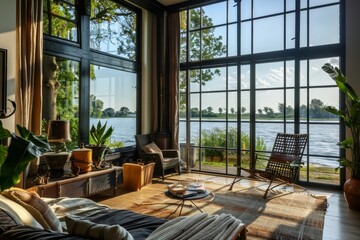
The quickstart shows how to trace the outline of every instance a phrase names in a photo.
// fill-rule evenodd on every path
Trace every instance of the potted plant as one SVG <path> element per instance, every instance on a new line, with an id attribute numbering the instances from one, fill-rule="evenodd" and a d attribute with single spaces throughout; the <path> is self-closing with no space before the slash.
<path id="1" fill-rule="evenodd" d="M 351 177 L 344 183 L 344 195 L 350 208 L 355 210 L 360 211 L 360 140 L 360 99 L 354 90 L 347 82 L 347 78 L 343 74 L 339 68 L 335 67 L 328 63 L 321 67 L 336 83 L 340 91 L 345 94 L 346 103 L 344 109 L 337 109 L 332 106 L 327 106 L 325 110 L 342 118 L 344 123 L 351 133 L 352 136 L 337 144 L 341 147 L 350 150 L 351 154 L 351 158 L 339 158 L 340 167 L 347 167 L 351 173 Z"/>
<path id="2" fill-rule="evenodd" d="M 6 140 L 10 137 L 11 138 L 9 146 L 7 146 L 0 144 L 0 191 L 7 189 L 19 183 L 20 179 L 20 175 L 25 169 L 30 161 L 41 155 L 45 152 L 50 150 L 46 137 L 41 137 L 33 135 L 32 133 L 25 128 L 17 125 L 17 129 L 20 135 L 18 136 L 6 129 L 2 127 L 2 123 L 0 120 L 0 141 Z"/>
<path id="3" fill-rule="evenodd" d="M 103 161 L 107 147 L 107 145 L 114 130 L 114 129 L 111 125 L 108 129 L 107 126 L 107 121 L 103 126 L 100 121 L 99 121 L 96 126 L 93 124 L 90 130 L 90 145 L 86 146 L 91 149 L 92 149 L 92 155 L 93 165 L 97 168 L 100 166 L 102 161 Z"/>

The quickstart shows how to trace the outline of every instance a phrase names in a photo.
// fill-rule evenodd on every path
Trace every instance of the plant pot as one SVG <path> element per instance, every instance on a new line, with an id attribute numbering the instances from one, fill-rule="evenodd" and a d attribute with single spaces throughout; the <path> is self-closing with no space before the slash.
<path id="1" fill-rule="evenodd" d="M 93 164 L 95 167 L 99 167 L 104 159 L 105 154 L 106 152 L 107 146 L 92 146 L 90 145 L 85 147 L 92 149 L 92 158 Z"/>
<path id="2" fill-rule="evenodd" d="M 350 209 L 357 210 L 355 211 L 360 211 L 360 179 L 352 178 L 352 177 L 346 181 L 344 185 L 344 195 Z"/>

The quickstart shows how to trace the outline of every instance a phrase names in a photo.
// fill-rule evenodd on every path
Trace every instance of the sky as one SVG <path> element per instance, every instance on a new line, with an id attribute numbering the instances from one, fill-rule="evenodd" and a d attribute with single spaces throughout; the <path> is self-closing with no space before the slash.
<path id="1" fill-rule="evenodd" d="M 285 40 L 285 49 L 291 49 L 295 47 L 295 13 L 291 11 L 295 9 L 295 0 L 286 0 L 286 9 L 290 11 L 286 15 L 284 20 L 284 14 L 250 21 L 251 13 L 251 0 L 242 0 L 241 46 L 240 45 L 242 55 L 251 54 L 251 42 L 253 42 L 253 53 L 259 53 L 283 50 Z M 300 29 L 300 46 L 315 46 L 339 43 L 340 30 L 339 19 L 339 5 L 312 9 L 308 11 L 304 9 L 301 12 Z M 335 82 L 321 69 L 322 65 L 329 62 L 338 66 L 340 61 L 336 58 L 332 58 L 309 60 L 309 69 L 306 61 L 301 61 L 300 86 L 307 86 L 307 68 L 309 72 L 309 86 L 315 86 L 334 85 L 334 88 L 325 89 L 311 89 L 308 96 L 306 91 L 301 91 L 301 104 L 306 104 L 308 97 L 320 99 L 327 105 L 338 106 L 338 90 L 335 86 Z M 283 87 L 285 78 L 287 87 L 294 86 L 294 61 L 286 61 L 286 67 L 284 71 L 284 62 L 256 64 L 256 89 Z M 220 68 L 221 76 L 216 76 L 213 80 L 202 87 L 202 100 L 204 104 L 200 106 L 199 94 L 192 94 L 191 101 L 191 107 L 205 109 L 210 105 L 217 113 L 219 108 L 236 108 L 236 93 L 229 94 L 229 105 L 226 107 L 226 93 L 203 93 L 208 91 L 226 90 L 226 67 Z M 278 110 L 278 103 L 284 103 L 284 92 L 280 90 L 264 90 L 256 92 L 256 108 L 271 107 L 276 113 Z M 265 15 L 280 13 L 284 10 L 283 0 L 254 0 L 254 17 L 261 17 Z M 237 51 L 236 40 L 236 23 L 229 25 L 228 40 L 226 38 L 226 26 L 215 27 L 215 36 L 223 36 L 223 43 L 228 46 L 228 56 L 235 55 Z M 205 14 L 211 18 L 214 25 L 226 24 L 226 15 L 217 13 L 226 11 L 226 3 L 222 2 L 203 7 Z M 249 89 L 250 83 L 250 69 L 249 64 L 241 67 L 241 89 Z M 237 89 L 237 67 L 228 67 L 228 90 Z M 236 7 L 232 4 L 228 5 L 228 24 L 236 20 Z M 326 3 L 339 2 L 332 0 L 309 0 L 309 6 L 316 6 Z M 294 91 L 290 90 L 286 92 L 287 105 L 294 105 L 293 100 Z M 242 105 L 249 110 L 249 95 L 246 91 L 242 99 Z M 190 91 L 198 91 L 200 84 L 191 84 Z M 306 1 L 302 0 L 301 6 L 306 7 Z M 307 34 L 309 30 L 309 44 L 307 44 Z M 307 20 L 309 20 L 309 29 L 307 29 Z M 251 33 L 251 27 L 253 27 L 253 37 Z"/>
<path id="2" fill-rule="evenodd" d="M 291 11 L 295 9 L 295 0 L 286 0 L 286 10 L 290 11 L 285 15 L 273 16 L 250 21 L 251 13 L 251 0 L 241 0 L 241 44 L 240 48 L 243 55 L 251 54 L 251 45 L 253 41 L 253 53 L 259 53 L 283 50 L 285 40 L 285 49 L 291 49 L 295 47 L 295 13 Z M 104 108 L 111 107 L 118 111 L 124 105 L 132 111 L 136 111 L 136 74 L 124 72 L 102 67 L 95 67 L 96 81 L 91 81 L 91 92 L 104 102 Z M 308 11 L 303 9 L 301 13 L 300 28 L 300 46 L 307 46 L 307 34 L 309 30 L 309 46 L 325 45 L 339 42 L 339 5 L 317 8 Z M 214 27 L 214 35 L 223 37 L 223 42 L 228 48 L 228 56 L 237 55 L 237 27 L 236 22 L 237 16 L 236 7 L 234 1 L 230 0 L 227 8 L 226 2 L 222 2 L 203 7 L 206 15 L 211 18 L 214 26 L 229 23 L 228 40 L 226 36 L 227 26 Z M 283 62 L 256 64 L 256 89 L 279 87 L 284 86 L 284 79 L 286 79 L 286 86 L 294 86 L 294 61 L 287 61 L 285 71 Z M 200 94 L 191 94 L 191 107 L 196 107 L 200 109 L 204 109 L 211 105 L 216 113 L 219 108 L 237 108 L 237 93 L 229 93 L 229 103 L 226 107 L 226 93 L 202 93 L 203 106 L 199 106 L 200 100 Z M 228 76 L 228 90 L 237 90 L 237 67 L 229 67 L 227 74 L 225 68 L 220 68 L 221 74 L 202 87 L 202 91 L 226 90 L 226 79 Z M 313 60 L 309 61 L 309 86 L 333 85 L 334 83 L 328 75 L 322 71 L 321 66 L 328 61 L 338 65 L 338 59 L 334 58 Z M 284 102 L 284 92 L 279 90 L 258 90 L 256 97 L 256 108 L 271 107 L 277 112 L 278 104 Z M 284 9 L 283 1 L 277 0 L 254 0 L 253 17 L 260 17 L 270 14 L 282 13 Z M 321 99 L 327 105 L 338 106 L 338 92 L 335 87 L 327 90 L 317 89 L 310 90 L 310 99 L 315 98 Z M 250 81 L 250 70 L 249 65 L 241 66 L 241 89 L 249 89 Z M 306 60 L 301 65 L 301 86 L 306 86 L 307 82 Z M 309 6 L 316 6 L 326 3 L 339 2 L 335 0 L 309 0 Z M 242 92 L 242 105 L 249 110 L 249 92 Z M 293 90 L 286 91 L 287 105 L 293 105 Z M 306 91 L 301 91 L 301 104 L 306 104 L 307 95 Z M 200 84 L 191 84 L 191 91 L 198 91 Z M 108 51 L 117 47 L 109 42 Z M 305 7 L 308 1 L 302 0 L 300 6 Z M 228 21 L 225 14 L 219 14 L 219 12 L 226 12 L 228 8 Z M 309 20 L 310 29 L 307 29 L 307 20 Z M 253 26 L 253 37 L 250 33 Z"/>

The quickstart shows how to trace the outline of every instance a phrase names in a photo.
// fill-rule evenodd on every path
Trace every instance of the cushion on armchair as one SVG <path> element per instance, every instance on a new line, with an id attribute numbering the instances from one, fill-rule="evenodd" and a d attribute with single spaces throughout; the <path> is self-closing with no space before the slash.
<path id="1" fill-rule="evenodd" d="M 142 150 L 146 153 L 158 153 L 162 155 L 162 151 L 161 150 L 156 144 L 157 143 L 152 142 L 142 147 Z"/>

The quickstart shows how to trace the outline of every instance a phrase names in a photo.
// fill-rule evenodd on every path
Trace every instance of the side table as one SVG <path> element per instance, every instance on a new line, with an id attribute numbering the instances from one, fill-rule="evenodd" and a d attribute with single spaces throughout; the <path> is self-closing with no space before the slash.
<path id="1" fill-rule="evenodd" d="M 182 197 L 174 195 L 173 195 L 169 190 L 165 191 L 165 195 L 170 198 L 174 199 L 181 200 L 181 201 L 173 213 L 174 213 L 181 207 L 180 209 L 179 216 L 181 216 L 182 211 L 185 201 L 189 201 L 201 212 L 203 211 L 192 201 L 195 200 L 203 199 L 211 195 L 212 197 L 210 201 L 212 201 L 213 200 L 215 196 L 214 193 L 207 190 L 206 189 L 204 193 L 199 193 L 195 195 L 186 197 Z"/>

